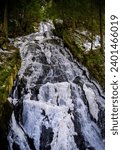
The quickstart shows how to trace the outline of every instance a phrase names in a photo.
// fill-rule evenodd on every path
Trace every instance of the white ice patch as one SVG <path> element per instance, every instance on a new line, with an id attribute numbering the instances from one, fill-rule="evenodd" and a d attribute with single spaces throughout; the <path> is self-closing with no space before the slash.
<path id="1" fill-rule="evenodd" d="M 71 85 L 75 88 L 74 89 L 76 94 L 75 99 L 76 97 L 77 111 L 79 116 L 79 120 L 81 125 L 81 131 L 84 137 L 85 141 L 89 141 L 89 142 L 95 150 L 102 150 L 104 149 L 104 145 L 102 140 L 101 139 L 100 134 L 100 130 L 96 124 L 92 121 L 91 120 L 89 115 L 87 106 L 84 103 L 80 97 L 81 97 L 81 94 L 79 90 L 78 92 L 79 87 L 74 84 Z M 91 94 L 90 90 L 87 89 L 86 85 L 83 86 L 85 86 L 85 90 L 90 92 L 86 92 L 86 94 Z"/>
<path id="2" fill-rule="evenodd" d="M 30 150 L 30 149 L 26 141 L 26 138 L 22 129 L 23 128 L 20 128 L 16 122 L 15 116 L 14 113 L 12 113 L 11 124 L 10 123 L 11 127 L 11 133 L 10 131 L 8 137 L 10 149 L 13 150 L 12 145 L 14 143 L 14 139 L 16 139 L 16 143 L 19 145 L 21 150 L 27 149 L 25 150 Z"/>
<path id="3" fill-rule="evenodd" d="M 84 83 L 83 88 L 83 89 L 85 93 L 86 97 L 88 101 L 90 111 L 93 117 L 97 120 L 98 120 L 98 114 L 99 110 L 98 105 L 96 101 L 96 97 L 94 92 L 93 91 L 90 87 L 87 87 Z"/>
<path id="4" fill-rule="evenodd" d="M 41 34 L 48 32 L 50 32 L 53 28 L 54 30 L 54 27 L 53 22 L 49 20 L 48 22 L 42 22 L 41 21 L 40 26 L 39 30 L 40 28 L 40 33 L 43 33 Z"/>
<path id="5" fill-rule="evenodd" d="M 42 42 L 44 38 L 45 37 L 40 36 L 36 36 L 35 39 L 37 41 L 38 41 Z"/>
<path id="6" fill-rule="evenodd" d="M 59 83 L 51 84 L 53 83 L 48 83 L 42 86 L 39 91 L 38 98 L 39 100 L 44 101 L 51 103 L 55 105 L 65 106 L 67 110 L 69 110 L 67 109 L 73 110 L 74 107 L 72 106 L 74 106 L 72 101 L 71 96 L 70 84 L 66 82 L 61 82 L 63 83 Z"/>
<path id="7" fill-rule="evenodd" d="M 59 123 L 58 121 L 58 126 L 57 128 L 53 128 L 55 129 L 53 141 L 52 140 L 51 146 L 52 150 L 78 150 L 76 143 L 74 141 L 74 135 L 77 135 L 74 130 L 74 126 L 71 120 L 71 117 L 68 113 L 67 116 L 65 116 Z"/>
<path id="8" fill-rule="evenodd" d="M 91 50 L 91 46 L 92 46 L 92 50 L 94 50 L 100 47 L 100 36 L 97 35 L 95 38 L 95 40 L 93 40 L 93 46 L 92 43 L 87 40 L 85 41 L 87 42 L 83 43 L 83 45 L 86 51 L 90 51 Z"/>
<path id="9" fill-rule="evenodd" d="M 95 49 L 96 48 L 100 47 L 100 36 L 97 35 L 95 38 L 94 45 Z"/>
<path id="10" fill-rule="evenodd" d="M 0 48 L 0 52 L 3 52 L 3 49 Z"/>
<path id="11" fill-rule="evenodd" d="M 87 41 L 83 44 L 83 45 L 86 51 L 90 51 L 91 49 L 91 43 Z"/>
<path id="12" fill-rule="evenodd" d="M 44 50 L 45 54 L 45 55 L 47 59 L 48 64 L 52 63 L 51 62 L 51 61 L 50 58 L 51 60 L 51 55 L 52 55 L 50 51 L 48 50 L 50 49 L 46 49 Z"/>
<path id="13" fill-rule="evenodd" d="M 52 104 L 48 102 L 42 102 L 41 99 L 38 103 L 38 101 L 30 101 L 29 99 L 23 102 L 23 117 L 24 127 L 27 134 L 28 132 L 29 137 L 33 138 L 34 140 L 34 144 L 36 148 L 36 150 L 39 150 L 40 144 L 41 129 L 43 125 L 48 129 L 49 127 L 53 129 L 54 136 L 51 144 L 52 150 L 58 150 L 62 149 L 66 150 L 69 149 L 69 150 L 73 149 L 77 150 L 77 147 L 74 141 L 74 136 L 72 135 L 76 135 L 75 130 L 74 132 L 74 127 L 73 123 L 71 119 L 71 115 L 67 113 L 67 108 L 63 106 L 59 106 Z M 47 116 L 48 119 L 47 120 L 45 116 Z M 44 111 L 45 115 L 43 113 Z"/>

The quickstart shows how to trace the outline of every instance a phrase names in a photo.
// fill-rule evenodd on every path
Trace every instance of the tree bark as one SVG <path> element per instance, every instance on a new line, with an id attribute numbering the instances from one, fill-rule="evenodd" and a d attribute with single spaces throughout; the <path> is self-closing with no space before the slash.
<path id="1" fill-rule="evenodd" d="M 8 0 L 5 1 L 4 10 L 4 26 L 3 27 L 5 38 L 8 39 Z"/>
<path id="2" fill-rule="evenodd" d="M 91 17 L 90 15 L 91 19 L 91 52 L 93 48 L 93 0 L 91 0 Z"/>
<path id="3" fill-rule="evenodd" d="M 72 18 L 72 27 L 73 33 L 75 31 L 76 27 L 75 19 Z"/>

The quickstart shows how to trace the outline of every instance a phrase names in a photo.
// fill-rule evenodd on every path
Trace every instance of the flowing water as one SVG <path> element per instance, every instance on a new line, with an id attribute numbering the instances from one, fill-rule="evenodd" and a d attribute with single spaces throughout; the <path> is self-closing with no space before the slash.
<path id="1" fill-rule="evenodd" d="M 8 137 L 9 147 L 10 150 L 104 150 L 104 97 L 98 85 L 93 81 L 89 77 L 87 69 L 77 62 L 73 57 L 68 49 L 66 48 L 61 39 L 53 35 L 52 30 L 54 28 L 51 22 L 44 22 L 40 24 L 40 32 L 34 33 L 27 36 L 21 37 L 16 39 L 14 43 L 16 47 L 20 48 L 20 52 L 22 61 L 21 67 L 13 87 L 10 94 L 9 100 L 13 105 L 14 109 L 11 117 L 10 126 Z"/>

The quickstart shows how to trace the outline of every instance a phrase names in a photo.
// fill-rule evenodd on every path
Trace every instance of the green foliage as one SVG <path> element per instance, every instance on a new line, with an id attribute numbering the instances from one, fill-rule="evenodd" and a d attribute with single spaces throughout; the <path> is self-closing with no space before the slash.
<path id="1" fill-rule="evenodd" d="M 11 36 L 13 35 L 13 32 L 18 35 L 31 33 L 32 32 L 34 31 L 34 23 L 36 22 L 40 22 L 41 17 L 40 8 L 41 8 L 40 1 L 38 0 L 31 0 L 29 1 L 27 0 L 23 0 L 19 2 L 16 2 L 14 7 L 16 8 L 14 9 L 10 9 L 9 26 L 9 33 L 12 33 Z"/>
<path id="2" fill-rule="evenodd" d="M 80 61 L 86 66 L 90 73 L 90 74 L 92 77 L 94 79 L 100 84 L 104 92 L 105 88 L 105 62 L 104 57 L 101 53 L 100 49 L 92 51 L 91 51 L 87 54 L 84 55 L 83 60 Z"/>
<path id="3" fill-rule="evenodd" d="M 9 0 L 8 3 L 8 11 L 7 9 L 8 14 L 8 18 L 6 18 L 8 21 L 8 27 L 9 37 L 10 37 L 27 34 L 35 31 L 34 30 L 35 23 L 39 23 L 41 19 L 42 19 L 44 14 L 42 14 L 42 5 L 45 5 L 46 1 L 45 0 L 39 1 L 41 0 Z M 2 0 L 1 2 L 0 0 L 0 24 L 2 27 L 2 28 L 4 27 L 3 20 L 5 16 L 4 15 L 4 9 L 6 5 L 6 1 Z"/>
<path id="4" fill-rule="evenodd" d="M 78 27 L 84 27 L 88 30 L 92 31 L 98 34 L 99 32 L 100 25 L 99 20 L 99 1 L 97 0 L 67 0 L 51 0 L 50 3 L 50 7 L 48 7 L 47 12 L 50 18 L 52 19 L 56 19 L 58 18 L 63 20 L 65 25 L 66 25 L 74 30 Z M 103 16 L 104 16 L 104 12 L 105 13 L 103 8 L 105 7 L 104 3 L 102 3 L 102 12 Z M 104 21 L 104 17 L 103 18 L 103 23 Z M 104 26 L 103 27 L 104 29 Z"/>

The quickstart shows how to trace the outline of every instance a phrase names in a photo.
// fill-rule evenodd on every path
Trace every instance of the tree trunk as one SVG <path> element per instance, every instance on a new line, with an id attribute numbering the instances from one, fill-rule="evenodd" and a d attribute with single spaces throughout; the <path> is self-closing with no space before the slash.
<path id="1" fill-rule="evenodd" d="M 100 23 L 100 30 L 101 44 L 101 53 L 104 53 L 104 49 L 103 38 L 103 34 L 102 25 L 103 27 L 102 20 L 102 4 L 101 0 L 99 0 L 99 17 L 100 21 L 99 19 Z"/>
<path id="2" fill-rule="evenodd" d="M 72 19 L 72 27 L 73 33 L 75 31 L 76 27 L 75 19 Z"/>
<path id="3" fill-rule="evenodd" d="M 6 39 L 8 39 L 8 0 L 5 1 L 5 5 L 4 8 L 5 6 L 4 11 L 4 24 L 3 28 L 4 34 Z"/>
<path id="4" fill-rule="evenodd" d="M 90 15 L 91 19 L 91 52 L 93 48 L 93 0 L 91 0 L 91 17 Z"/>

